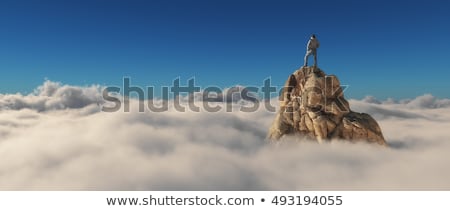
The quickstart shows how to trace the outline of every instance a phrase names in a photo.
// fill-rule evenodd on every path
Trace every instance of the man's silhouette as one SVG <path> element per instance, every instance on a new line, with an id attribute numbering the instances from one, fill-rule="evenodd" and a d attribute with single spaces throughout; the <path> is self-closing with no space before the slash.
<path id="1" fill-rule="evenodd" d="M 306 67 L 308 64 L 308 57 L 312 54 L 314 57 L 314 66 L 317 66 L 317 47 L 318 49 L 320 44 L 318 40 L 317 38 L 316 40 L 316 35 L 314 34 L 313 33 L 310 39 L 307 44 L 307 50 L 306 54 L 304 58 L 304 66 Z"/>

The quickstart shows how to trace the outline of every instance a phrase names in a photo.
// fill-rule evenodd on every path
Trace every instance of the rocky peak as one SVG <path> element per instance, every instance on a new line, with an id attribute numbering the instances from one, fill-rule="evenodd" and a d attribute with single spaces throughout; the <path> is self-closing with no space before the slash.
<path id="1" fill-rule="evenodd" d="M 286 82 L 280 98 L 280 106 L 279 111 L 268 133 L 268 138 L 275 142 L 280 140 L 285 136 L 292 135 L 296 137 L 313 140 L 319 143 L 332 140 L 348 140 L 353 142 L 364 141 L 372 143 L 377 143 L 381 145 L 386 145 L 383 135 L 379 126 L 375 120 L 368 114 L 351 111 L 348 101 L 344 98 L 344 94 L 337 77 L 333 75 L 327 75 L 317 67 L 302 67 L 289 76 Z"/>

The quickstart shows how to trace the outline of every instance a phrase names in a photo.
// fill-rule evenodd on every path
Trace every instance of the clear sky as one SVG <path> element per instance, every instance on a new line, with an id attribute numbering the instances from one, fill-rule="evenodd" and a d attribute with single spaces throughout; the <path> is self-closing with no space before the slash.
<path id="1" fill-rule="evenodd" d="M 74 85 L 121 85 L 123 76 L 130 76 L 133 85 L 170 85 L 173 78 L 180 77 L 182 84 L 187 83 L 188 78 L 195 77 L 199 86 L 216 85 L 222 87 L 237 85 L 262 85 L 264 79 L 272 77 L 274 85 L 282 86 L 289 74 L 302 65 L 306 43 L 311 33 L 317 34 L 321 44 L 319 51 L 319 67 L 329 74 L 336 74 L 343 84 L 351 85 L 345 94 L 353 99 L 371 95 L 380 98 L 406 98 L 429 93 L 439 97 L 450 97 L 450 11 L 450 1 L 387 1 L 381 0 L 359 1 L 297 1 L 232 0 L 178 1 L 170 0 L 152 1 L 82 0 L 46 1 L 20 0 L 16 1 L 0 1 L 0 93 L 30 92 L 46 79 Z"/>

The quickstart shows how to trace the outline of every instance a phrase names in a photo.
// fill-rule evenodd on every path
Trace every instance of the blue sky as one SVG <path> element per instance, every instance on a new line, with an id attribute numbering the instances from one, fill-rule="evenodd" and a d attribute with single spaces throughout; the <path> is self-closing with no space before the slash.
<path id="1" fill-rule="evenodd" d="M 213 0 L 207 1 L 119 1 L 113 0 L 95 1 L 31 1 L 21 0 L 17 1 L 0 1 L 0 93 L 30 92 L 46 79 L 74 85 L 121 85 L 123 76 L 130 76 L 133 85 L 170 85 L 174 78 L 180 77 L 182 84 L 192 77 L 196 78 L 196 83 L 201 86 L 215 85 L 226 88 L 235 85 L 262 85 L 264 79 L 271 77 L 274 85 L 282 86 L 289 74 L 302 65 L 306 42 L 311 33 L 316 33 L 321 43 L 319 51 L 319 67 L 329 74 L 336 74 L 343 84 L 351 85 L 345 95 L 354 98 L 361 98 L 367 95 L 372 95 L 378 98 L 409 98 L 428 93 L 441 97 L 450 97 L 449 71 L 450 63 L 450 18 L 448 1 L 260 1 Z"/>

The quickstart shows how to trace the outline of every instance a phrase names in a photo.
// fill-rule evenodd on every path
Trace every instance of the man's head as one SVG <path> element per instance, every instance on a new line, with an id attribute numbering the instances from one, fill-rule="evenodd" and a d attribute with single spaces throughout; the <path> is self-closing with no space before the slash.
<path id="1" fill-rule="evenodd" d="M 315 39 L 317 37 L 315 36 L 317 35 L 313 34 L 312 33 L 311 38 Z"/>

